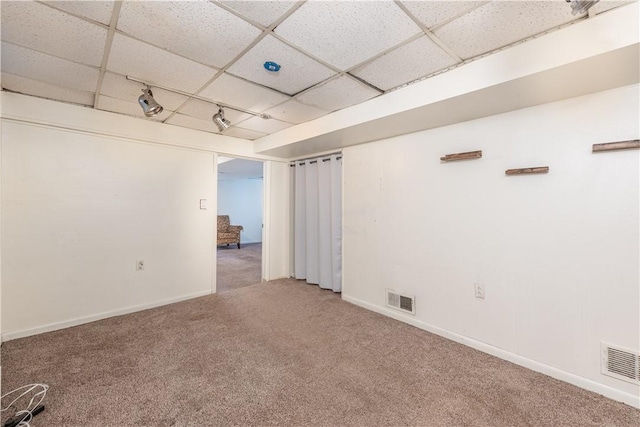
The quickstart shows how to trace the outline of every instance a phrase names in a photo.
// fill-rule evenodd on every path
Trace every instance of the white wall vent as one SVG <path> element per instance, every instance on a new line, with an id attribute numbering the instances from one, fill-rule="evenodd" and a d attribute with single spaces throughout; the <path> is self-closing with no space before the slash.
<path id="1" fill-rule="evenodd" d="M 601 345 L 601 373 L 605 375 L 635 384 L 640 384 L 640 353 L 625 349 L 602 342 Z"/>
<path id="2" fill-rule="evenodd" d="M 401 311 L 415 315 L 415 297 L 401 294 L 389 289 L 386 289 L 386 305 L 397 310 Z"/>

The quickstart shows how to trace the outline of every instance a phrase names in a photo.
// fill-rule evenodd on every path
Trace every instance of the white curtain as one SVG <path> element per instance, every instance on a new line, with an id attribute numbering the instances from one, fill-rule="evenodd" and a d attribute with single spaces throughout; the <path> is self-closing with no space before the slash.
<path id="1" fill-rule="evenodd" d="M 294 232 L 294 269 L 296 278 L 305 280 L 309 283 L 318 284 L 321 288 L 341 292 L 342 274 L 341 256 L 342 252 L 341 220 L 342 206 L 341 184 L 342 168 L 341 155 L 333 155 L 295 162 L 294 173 L 295 177 L 294 214 L 295 219 Z"/>

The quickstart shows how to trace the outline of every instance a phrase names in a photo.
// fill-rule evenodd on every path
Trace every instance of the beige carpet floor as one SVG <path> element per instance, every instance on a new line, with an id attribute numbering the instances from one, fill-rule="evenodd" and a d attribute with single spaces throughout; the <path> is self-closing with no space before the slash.
<path id="1" fill-rule="evenodd" d="M 217 292 L 219 293 L 234 289 L 257 284 L 261 282 L 261 267 L 262 243 L 254 243 L 252 244 L 242 244 L 239 250 L 236 245 L 222 246 L 217 246 Z"/>
<path id="2" fill-rule="evenodd" d="M 37 336 L 6 342 L 2 347 L 2 386 L 5 391 L 33 381 L 50 384 L 45 411 L 34 419 L 33 426 L 223 426 L 231 425 L 346 426 L 640 426 L 640 411 L 342 301 L 338 294 L 289 279 L 260 284 Z"/>

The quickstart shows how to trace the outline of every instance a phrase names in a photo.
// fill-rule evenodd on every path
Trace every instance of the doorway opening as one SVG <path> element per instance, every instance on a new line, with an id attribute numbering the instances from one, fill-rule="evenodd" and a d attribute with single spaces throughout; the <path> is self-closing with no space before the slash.
<path id="1" fill-rule="evenodd" d="M 218 183 L 217 212 L 218 218 L 216 291 L 220 293 L 261 283 L 262 273 L 263 213 L 263 162 L 218 156 Z"/>

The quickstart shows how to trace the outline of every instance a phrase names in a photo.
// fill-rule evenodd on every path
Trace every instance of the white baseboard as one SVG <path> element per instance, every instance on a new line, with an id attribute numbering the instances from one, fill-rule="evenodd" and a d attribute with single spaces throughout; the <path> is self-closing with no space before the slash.
<path id="1" fill-rule="evenodd" d="M 110 311 L 104 312 L 97 314 L 48 324 L 34 328 L 5 333 L 2 334 L 3 341 L 8 341 L 16 339 L 67 328 L 108 318 L 140 311 L 178 302 L 211 294 L 211 289 L 208 290 L 145 304 L 138 305 Z"/>
<path id="2" fill-rule="evenodd" d="M 406 316 L 393 310 L 375 305 L 350 296 L 343 293 L 341 298 L 346 301 L 378 313 L 403 322 L 475 349 L 549 376 L 576 386 L 599 394 L 611 399 L 622 402 L 630 406 L 640 409 L 640 396 L 624 392 L 594 381 L 544 364 L 496 347 L 426 323 L 411 317 Z"/>

